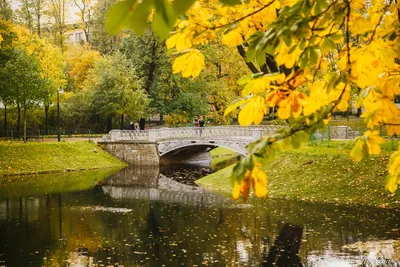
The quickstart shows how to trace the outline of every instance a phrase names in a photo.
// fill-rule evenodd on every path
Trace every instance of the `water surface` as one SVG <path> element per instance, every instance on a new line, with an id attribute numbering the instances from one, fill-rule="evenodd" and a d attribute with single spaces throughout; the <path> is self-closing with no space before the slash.
<path id="1" fill-rule="evenodd" d="M 166 266 L 269 266 L 274 263 L 278 266 L 400 266 L 400 215 L 398 211 L 361 207 L 351 207 L 280 200 L 251 200 L 246 203 L 238 203 L 200 188 L 177 182 L 184 180 L 185 172 L 192 178 L 207 171 L 204 166 L 197 169 L 164 171 L 160 174 L 158 168 L 131 168 L 115 173 L 116 171 L 57 174 L 35 177 L 25 177 L 20 181 L 15 177 L 9 181 L 3 179 L 0 185 L 0 266 Z"/>

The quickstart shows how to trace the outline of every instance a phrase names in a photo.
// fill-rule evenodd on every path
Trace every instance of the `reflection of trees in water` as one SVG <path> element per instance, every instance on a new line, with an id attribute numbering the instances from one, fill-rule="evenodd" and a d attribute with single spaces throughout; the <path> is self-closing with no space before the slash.
<path id="1" fill-rule="evenodd" d="M 104 194 L 100 187 L 87 191 L 50 195 L 32 198 L 19 198 L 0 201 L 0 253 L 7 256 L 7 266 L 29 266 L 30 261 L 37 262 L 37 266 L 51 266 L 49 258 L 62 267 L 70 253 L 87 246 L 90 255 L 106 264 L 118 262 L 126 266 L 137 264 L 151 266 L 158 266 L 162 263 L 171 266 L 183 263 L 187 266 L 207 262 L 218 261 L 217 265 L 244 266 L 257 266 L 273 257 L 272 262 L 277 263 L 288 257 L 296 264 L 296 258 L 284 253 L 295 252 L 299 244 L 294 237 L 302 233 L 302 237 L 308 241 L 301 245 L 299 255 L 303 262 L 308 251 L 324 251 L 329 240 L 333 250 L 338 250 L 345 244 L 371 239 L 382 239 L 398 237 L 399 233 L 388 234 L 389 229 L 399 229 L 400 217 L 399 212 L 361 207 L 357 208 L 289 201 L 275 201 L 254 199 L 245 204 L 218 205 L 202 201 L 188 203 L 122 199 L 115 200 Z M 47 263 L 42 264 L 44 257 L 48 257 Z M 285 234 L 291 231 L 298 234 Z M 290 251 L 281 253 L 281 249 Z M 284 224 L 305 226 L 289 226 Z M 4 240 L 9 240 L 5 246 Z"/>
<path id="2" fill-rule="evenodd" d="M 263 261 L 261 265 L 263 267 L 275 266 L 282 267 L 292 267 L 303 266 L 303 265 L 299 256 L 299 252 L 302 238 L 303 226 L 298 226 L 287 224 L 285 224 L 280 232 L 273 245 L 269 248 L 268 254 L 264 253 L 263 257 Z"/>

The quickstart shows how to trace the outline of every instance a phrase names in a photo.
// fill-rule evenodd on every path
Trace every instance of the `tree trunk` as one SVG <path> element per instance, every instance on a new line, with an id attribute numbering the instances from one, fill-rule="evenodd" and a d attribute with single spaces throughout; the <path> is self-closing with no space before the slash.
<path id="1" fill-rule="evenodd" d="M 37 21 L 37 32 L 39 37 L 41 37 L 41 26 L 40 21 L 41 17 L 39 13 L 37 16 L 38 23 Z"/>
<path id="2" fill-rule="evenodd" d="M 123 122 L 124 118 L 124 116 L 125 115 L 121 114 L 120 121 L 120 129 L 123 130 L 124 128 Z"/>
<path id="3" fill-rule="evenodd" d="M 111 131 L 113 127 L 112 124 L 112 116 L 108 116 L 110 117 L 107 117 L 107 124 L 106 126 L 107 132 Z"/>
<path id="4" fill-rule="evenodd" d="M 146 93 L 150 93 L 151 87 L 154 79 L 154 75 L 156 67 L 156 62 L 155 64 L 156 56 L 156 48 L 157 44 L 156 41 L 154 41 L 152 47 L 152 60 L 150 64 L 149 65 L 149 70 L 147 79 L 146 84 L 146 88 L 144 89 L 148 92 Z"/>
<path id="5" fill-rule="evenodd" d="M 45 125 L 47 133 L 48 136 L 49 134 L 49 128 L 48 117 L 49 105 L 45 105 Z"/>
<path id="6" fill-rule="evenodd" d="M 164 121 L 164 116 L 163 111 L 160 111 L 160 125 L 162 125 Z"/>
<path id="7" fill-rule="evenodd" d="M 17 129 L 16 136 L 19 137 L 20 132 L 20 128 L 21 114 L 21 110 L 19 102 L 17 105 L 18 118 L 17 119 Z"/>
<path id="8" fill-rule="evenodd" d="M 24 107 L 24 115 L 23 113 L 24 119 L 24 143 L 28 142 L 27 141 L 26 136 L 26 107 Z"/>
<path id="9" fill-rule="evenodd" d="M 7 137 L 7 107 L 8 106 L 4 105 L 4 136 Z"/>

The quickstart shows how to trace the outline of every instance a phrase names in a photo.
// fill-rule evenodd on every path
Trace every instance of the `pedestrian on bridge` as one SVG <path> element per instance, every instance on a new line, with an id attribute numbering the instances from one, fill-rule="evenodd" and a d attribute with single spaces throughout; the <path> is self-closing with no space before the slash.
<path id="1" fill-rule="evenodd" d="M 199 120 L 197 116 L 195 116 L 193 122 L 193 126 L 195 127 L 199 127 Z"/>
<path id="2" fill-rule="evenodd" d="M 202 128 L 204 127 L 205 123 L 203 119 L 203 116 L 200 116 L 199 119 L 199 125 L 200 129 L 199 127 L 200 137 L 202 135 L 202 131 L 203 129 Z"/>
<path id="3" fill-rule="evenodd" d="M 134 130 L 134 126 L 133 121 L 130 121 L 129 125 L 127 126 L 127 130 Z"/>

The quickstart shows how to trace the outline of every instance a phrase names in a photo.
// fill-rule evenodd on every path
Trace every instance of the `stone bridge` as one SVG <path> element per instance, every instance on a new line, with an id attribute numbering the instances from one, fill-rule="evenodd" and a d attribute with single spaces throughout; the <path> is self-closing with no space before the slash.
<path id="1" fill-rule="evenodd" d="M 267 126 L 253 126 L 249 127 L 231 126 L 195 127 L 165 128 L 155 129 L 142 131 L 122 130 L 111 130 L 109 134 L 104 136 L 101 142 L 105 149 L 126 162 L 135 165 L 160 165 L 177 163 L 200 160 L 210 159 L 208 151 L 218 146 L 228 148 L 242 155 L 248 154 L 247 145 L 259 139 L 263 136 L 273 134 L 280 126 L 269 125 Z M 331 139 L 345 139 L 349 138 L 350 127 L 344 126 L 331 127 Z"/>
<path id="2" fill-rule="evenodd" d="M 215 126 L 213 127 L 197 127 L 163 128 L 143 131 L 121 130 L 112 130 L 103 139 L 100 143 L 104 145 L 105 149 L 120 158 L 131 164 L 152 165 L 169 164 L 178 162 L 209 159 L 209 155 L 208 151 L 219 146 L 227 148 L 245 156 L 248 152 L 246 146 L 264 136 L 274 133 L 278 127 L 274 126 L 255 126 L 251 127 L 231 126 Z"/>

